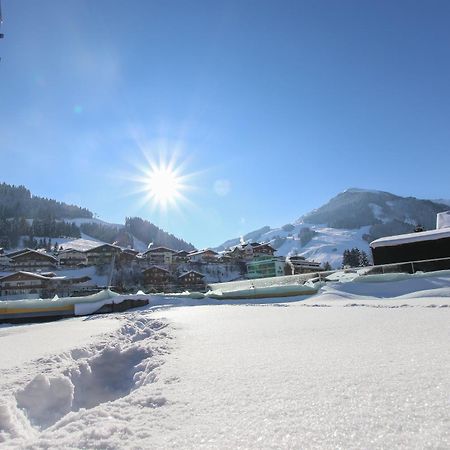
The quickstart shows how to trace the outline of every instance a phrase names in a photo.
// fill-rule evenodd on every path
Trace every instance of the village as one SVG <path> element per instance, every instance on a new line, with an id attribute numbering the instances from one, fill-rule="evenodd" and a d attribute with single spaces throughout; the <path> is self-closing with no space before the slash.
<path id="1" fill-rule="evenodd" d="M 133 249 L 87 239 L 76 239 L 63 244 L 54 251 L 25 248 L 9 252 L 0 249 L 0 299 L 5 300 L 32 298 L 47 298 L 91 295 L 108 287 L 119 293 L 129 293 L 141 290 L 147 293 L 161 293 L 191 291 L 205 292 L 209 283 L 280 276 L 323 271 L 319 262 L 309 261 L 300 256 L 276 256 L 276 250 L 268 243 L 249 242 L 239 244 L 219 253 L 211 249 L 181 251 L 159 246 L 150 248 L 143 253 Z"/>

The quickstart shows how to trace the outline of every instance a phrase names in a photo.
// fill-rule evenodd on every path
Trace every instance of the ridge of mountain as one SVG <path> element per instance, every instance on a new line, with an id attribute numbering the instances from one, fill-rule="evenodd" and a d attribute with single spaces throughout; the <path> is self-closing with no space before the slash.
<path id="1" fill-rule="evenodd" d="M 328 262 L 334 267 L 340 267 L 344 250 L 356 247 L 370 254 L 369 242 L 381 237 L 412 232 L 416 226 L 420 225 L 426 229 L 434 229 L 436 225 L 436 214 L 449 209 L 449 203 L 400 196 L 384 191 L 356 188 L 350 188 L 338 194 L 320 207 L 302 216 L 292 223 L 276 228 L 266 226 L 249 233 L 242 237 L 228 240 L 215 249 L 219 251 L 238 244 L 242 241 L 251 241 L 270 242 L 277 250 L 277 255 L 284 256 L 297 254 L 322 263 Z"/>

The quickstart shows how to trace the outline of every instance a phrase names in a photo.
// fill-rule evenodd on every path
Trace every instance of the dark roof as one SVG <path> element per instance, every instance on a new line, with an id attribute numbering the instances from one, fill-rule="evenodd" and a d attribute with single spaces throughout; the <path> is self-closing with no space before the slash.
<path id="1" fill-rule="evenodd" d="M 166 269 L 155 265 L 154 265 L 148 268 L 143 270 L 142 273 L 144 273 L 148 272 L 152 270 L 163 271 L 169 274 L 171 273 Z"/>
<path id="2" fill-rule="evenodd" d="M 31 251 L 35 251 L 29 248 L 25 248 L 23 249 L 17 250 L 13 252 L 8 253 L 6 256 L 11 257 L 24 253 Z"/>
<path id="3" fill-rule="evenodd" d="M 189 253 L 189 256 L 195 255 L 199 255 L 205 253 L 212 253 L 216 255 L 218 254 L 218 253 L 211 249 L 207 249 L 200 250 L 192 252 Z"/>
<path id="4" fill-rule="evenodd" d="M 125 253 L 132 254 L 132 255 L 136 255 L 140 252 L 134 249 L 128 248 L 126 248 L 122 250 L 124 254 Z"/>
<path id="5" fill-rule="evenodd" d="M 243 248 L 244 247 L 248 245 L 253 246 L 251 247 L 256 247 L 262 245 L 264 245 L 257 242 L 250 242 L 248 243 L 243 244 Z"/>
<path id="6" fill-rule="evenodd" d="M 166 252 L 177 253 L 177 251 L 166 247 L 160 246 L 159 247 L 155 247 L 151 248 L 144 252 L 144 255 L 149 253 L 156 252 Z"/>
<path id="7" fill-rule="evenodd" d="M 64 249 L 58 252 L 58 256 L 60 255 L 64 255 L 64 254 L 73 252 L 80 253 L 84 254 L 85 252 L 85 251 L 78 249 L 70 248 L 66 248 L 68 249 Z"/>
<path id="8" fill-rule="evenodd" d="M 267 243 L 262 243 L 264 244 L 259 244 L 255 246 L 254 247 L 255 250 L 259 249 L 257 248 L 262 248 L 264 247 L 269 248 L 274 251 L 276 251 L 276 249 L 269 244 Z"/>
<path id="9" fill-rule="evenodd" d="M 57 259 L 54 257 L 45 253 L 40 252 L 33 250 L 30 250 L 16 254 L 12 256 L 8 255 L 12 260 L 14 260 L 22 257 L 26 255 L 28 256 L 31 255 L 42 258 L 46 258 L 54 262 L 57 262 Z"/>
<path id="10" fill-rule="evenodd" d="M 84 252 L 86 253 L 95 252 L 99 249 L 103 247 L 108 247 L 121 251 L 121 248 L 117 246 L 112 244 L 105 243 L 89 249 Z"/>
<path id="11" fill-rule="evenodd" d="M 189 271 L 184 273 L 177 278 L 183 278 L 188 275 L 192 273 L 199 275 L 203 278 L 206 276 L 201 273 L 197 271 L 191 270 Z"/>
<path id="12" fill-rule="evenodd" d="M 24 276 L 28 278 L 46 280 L 50 279 L 47 276 L 29 272 L 22 271 L 18 271 L 2 277 L 0 278 L 0 282 L 6 281 L 10 279 L 19 278 L 19 279 Z"/>

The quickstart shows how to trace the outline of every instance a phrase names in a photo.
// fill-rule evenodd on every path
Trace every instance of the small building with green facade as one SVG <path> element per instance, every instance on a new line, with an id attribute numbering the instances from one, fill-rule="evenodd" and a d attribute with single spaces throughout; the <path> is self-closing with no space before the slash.
<path id="1" fill-rule="evenodd" d="M 263 278 L 270 277 L 281 276 L 285 275 L 285 260 L 274 257 L 269 257 L 267 258 L 261 258 L 256 260 L 250 261 L 246 263 L 247 271 L 247 278 Z"/>

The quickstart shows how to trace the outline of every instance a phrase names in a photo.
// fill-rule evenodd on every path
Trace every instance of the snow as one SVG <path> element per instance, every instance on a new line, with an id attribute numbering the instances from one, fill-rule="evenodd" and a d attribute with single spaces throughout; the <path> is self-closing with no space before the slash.
<path id="1" fill-rule="evenodd" d="M 0 341 L 4 354 L 12 355 L 27 344 L 20 341 L 22 333 L 33 344 L 26 357 L 9 363 L 0 373 L 0 441 L 8 448 L 279 448 L 449 448 L 448 405 L 450 354 L 448 350 L 448 325 L 450 321 L 450 275 L 448 271 L 427 275 L 391 278 L 369 278 L 341 283 L 329 283 L 316 295 L 309 298 L 255 301 L 199 301 L 184 299 L 154 298 L 160 306 L 146 307 L 131 312 L 22 327 L 0 327 Z M 54 336 L 46 353 L 46 342 L 39 333 Z M 101 332 L 103 321 L 115 322 L 111 330 L 109 322 Z M 66 324 L 73 327 L 67 338 Z"/>
<path id="2" fill-rule="evenodd" d="M 388 246 L 392 246 L 406 244 L 428 240 L 433 240 L 442 239 L 450 237 L 450 228 L 440 228 L 442 229 L 430 230 L 421 232 L 417 232 L 399 235 L 391 236 L 380 238 L 371 242 L 370 245 L 373 248 Z"/>
<path id="3" fill-rule="evenodd" d="M 369 203 L 369 207 L 370 207 L 373 213 L 374 217 L 378 219 L 384 223 L 388 222 L 389 220 L 385 215 L 382 207 L 377 204 L 371 203 Z"/>
<path id="4" fill-rule="evenodd" d="M 370 251 L 369 244 L 363 237 L 369 233 L 370 226 L 365 226 L 358 229 L 342 229 L 332 228 L 322 224 L 310 224 L 299 221 L 294 224 L 294 229 L 291 231 L 286 231 L 281 228 L 273 228 L 257 237 L 259 242 L 268 242 L 274 245 L 274 240 L 278 237 L 285 240 L 277 250 L 276 256 L 290 256 L 295 254 L 320 263 L 329 262 L 333 268 L 337 268 L 341 266 L 343 253 L 345 249 L 358 248 L 364 251 L 370 255 Z M 302 246 L 301 241 L 298 236 L 302 228 L 308 228 L 317 233 L 306 245 Z M 239 244 L 239 240 L 236 240 L 235 244 Z"/>
<path id="5" fill-rule="evenodd" d="M 80 238 L 62 243 L 60 245 L 64 250 L 67 249 L 72 249 L 82 251 L 82 252 L 93 249 L 99 246 L 105 244 L 102 242 L 97 240 Z"/>
<path id="6" fill-rule="evenodd" d="M 370 254 L 369 244 L 362 237 L 369 232 L 369 226 L 354 230 L 346 229 L 337 229 L 319 225 L 314 225 L 302 224 L 293 231 L 293 236 L 296 236 L 301 227 L 308 227 L 317 233 L 306 245 L 302 247 L 299 239 L 289 239 L 284 242 L 282 246 L 278 249 L 276 254 L 284 256 L 295 252 L 299 255 L 311 260 L 322 263 L 329 262 L 334 267 L 339 267 L 342 262 L 342 255 L 345 249 L 350 249 L 356 247 Z"/>
<path id="7" fill-rule="evenodd" d="M 436 227 L 437 229 L 450 228 L 450 211 L 446 211 L 438 214 L 437 215 L 437 223 Z"/>
<path id="8" fill-rule="evenodd" d="M 0 327 L 0 347 L 3 349 L 10 349 L 13 351 L 2 351 L 2 356 L 0 359 L 0 369 L 10 369 L 29 361 L 54 354 L 61 353 L 77 346 L 81 346 L 89 343 L 94 335 L 110 331 L 112 331 L 120 326 L 120 322 L 111 318 L 95 321 L 82 318 L 73 318 L 51 323 L 25 325 L 7 326 Z M 63 339 L 56 339 L 57 336 L 63 337 Z"/>
<path id="9" fill-rule="evenodd" d="M 84 267 L 80 268 L 61 268 L 61 265 L 55 273 L 59 276 L 63 276 L 69 278 L 77 278 L 87 276 L 91 278 L 91 280 L 82 284 L 85 286 L 105 286 L 108 284 L 109 274 L 109 269 L 105 275 L 98 274 L 97 267 L 93 266 Z"/>

